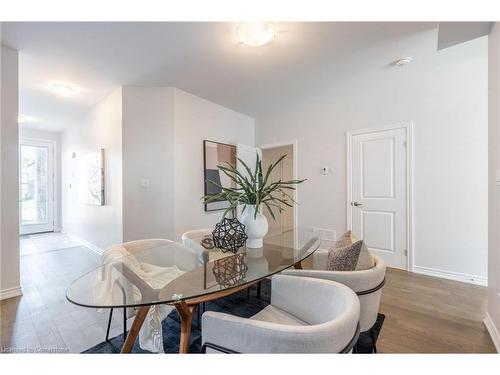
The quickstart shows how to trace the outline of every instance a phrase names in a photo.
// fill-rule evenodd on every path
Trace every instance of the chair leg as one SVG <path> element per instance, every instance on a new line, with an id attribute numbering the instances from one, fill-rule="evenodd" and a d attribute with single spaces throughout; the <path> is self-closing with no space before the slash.
<path id="1" fill-rule="evenodd" d="M 198 321 L 197 325 L 199 330 L 201 331 L 202 327 L 202 314 L 206 311 L 206 307 L 205 302 L 202 302 L 202 303 L 198 305 L 197 311 L 198 317 Z"/>
<path id="2" fill-rule="evenodd" d="M 197 327 L 201 332 L 201 317 L 202 313 L 201 309 L 202 310 L 201 306 L 200 305 L 199 308 L 197 310 Z"/>
<path id="3" fill-rule="evenodd" d="M 108 322 L 106 334 L 106 341 L 109 341 L 109 335 L 111 323 L 112 320 L 113 308 L 111 308 L 110 311 Z"/>
<path id="4" fill-rule="evenodd" d="M 374 354 L 375 353 L 377 353 L 376 343 L 375 334 L 373 328 L 370 329 L 370 333 L 372 344 Z"/>
<path id="5" fill-rule="evenodd" d="M 125 341 L 127 330 L 127 321 L 126 312 L 126 308 L 123 308 L 123 333 L 124 339 Z"/>

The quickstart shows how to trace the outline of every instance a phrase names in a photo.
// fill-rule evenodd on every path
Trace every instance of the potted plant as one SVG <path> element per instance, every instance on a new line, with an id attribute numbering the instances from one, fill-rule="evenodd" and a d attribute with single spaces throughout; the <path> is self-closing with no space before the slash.
<path id="1" fill-rule="evenodd" d="M 250 248 L 261 248 L 263 243 L 262 239 L 268 231 L 268 223 L 266 218 L 262 213 L 262 207 L 265 206 L 273 219 L 277 219 L 273 210 L 277 210 L 281 213 L 286 207 L 292 207 L 296 202 L 289 193 L 294 190 L 296 185 L 306 180 L 272 181 L 269 180 L 272 170 L 282 162 L 286 155 L 281 156 L 275 163 L 271 164 L 265 173 L 263 173 L 262 162 L 257 154 L 255 167 L 253 172 L 245 162 L 238 158 L 245 171 L 244 174 L 231 164 L 219 165 L 218 168 L 235 183 L 235 187 L 224 187 L 210 180 L 206 181 L 215 185 L 219 188 L 220 193 L 206 195 L 202 198 L 205 203 L 216 201 L 225 201 L 229 202 L 229 206 L 224 212 L 223 217 L 236 209 L 239 205 L 243 205 L 241 222 L 245 225 L 245 231 L 248 237 L 246 244 Z"/>

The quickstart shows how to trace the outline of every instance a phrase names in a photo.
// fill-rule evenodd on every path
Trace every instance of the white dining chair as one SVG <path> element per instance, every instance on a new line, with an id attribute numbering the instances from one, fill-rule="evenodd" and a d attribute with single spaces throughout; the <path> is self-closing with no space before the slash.
<path id="1" fill-rule="evenodd" d="M 203 314 L 202 321 L 202 351 L 209 353 L 347 353 L 351 352 L 359 336 L 359 321 L 360 307 L 358 297 L 351 289 L 339 283 L 315 278 L 275 275 L 272 280 L 271 304 L 250 318 L 243 318 L 223 313 L 210 311 Z"/>
<path id="2" fill-rule="evenodd" d="M 374 352 L 377 352 L 375 335 L 373 327 L 377 319 L 382 292 L 385 281 L 386 265 L 383 259 L 376 255 L 372 255 L 375 265 L 371 268 L 366 270 L 346 271 L 330 271 L 326 270 L 328 250 L 319 249 L 313 255 L 313 269 L 309 270 L 303 269 L 299 270 L 291 269 L 283 271 L 282 274 L 286 275 L 335 281 L 345 285 L 352 289 L 358 295 L 361 307 L 360 314 L 360 332 L 369 332 Z"/>
<path id="3" fill-rule="evenodd" d="M 116 249 L 121 248 L 125 249 L 126 253 L 135 258 L 134 261 L 138 261 L 141 265 L 146 264 L 151 264 L 160 267 L 170 267 L 175 265 L 180 269 L 186 271 L 196 268 L 199 264 L 200 252 L 195 249 L 185 248 L 184 246 L 176 245 L 173 241 L 165 239 L 142 239 L 111 246 L 105 254 Z M 125 282 L 121 283 L 115 282 L 112 292 L 118 295 L 123 295 L 128 300 L 133 299 L 133 287 L 131 282 Z M 126 337 L 127 327 L 127 320 L 135 316 L 136 312 L 134 308 L 123 308 L 123 331 L 124 337 Z M 111 308 L 109 315 L 106 333 L 106 341 L 108 341 L 114 308 Z M 157 248 L 162 251 L 156 251 L 148 252 L 147 250 Z M 120 258 L 115 263 L 119 268 Z M 122 281 L 126 281 L 126 277 Z M 138 283 L 135 284 L 137 288 Z M 174 308 L 168 307 L 172 310 Z"/>
<path id="4" fill-rule="evenodd" d="M 192 249 L 196 251 L 200 254 L 199 260 L 200 266 L 208 262 L 210 258 L 210 252 L 205 248 L 201 245 L 200 241 L 206 236 L 211 235 L 212 230 L 208 229 L 197 229 L 195 230 L 188 231 L 182 234 L 181 239 L 184 246 Z"/>

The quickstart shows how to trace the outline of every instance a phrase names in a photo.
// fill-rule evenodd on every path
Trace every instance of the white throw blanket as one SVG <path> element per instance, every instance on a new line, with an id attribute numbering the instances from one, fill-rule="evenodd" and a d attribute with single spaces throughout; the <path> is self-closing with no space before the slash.
<path id="1" fill-rule="evenodd" d="M 95 279 L 94 296 L 96 303 L 103 305 L 123 304 L 124 294 L 128 304 L 132 301 L 139 303 L 141 302 L 141 294 L 138 288 L 126 280 L 120 271 L 122 265 L 127 267 L 139 277 L 153 289 L 160 289 L 184 272 L 175 266 L 167 267 L 161 267 L 146 263 L 141 263 L 122 246 L 112 246 L 103 253 L 101 261 L 103 268 L 102 273 Z M 161 305 L 152 305 L 139 334 L 139 344 L 142 349 L 158 353 L 163 353 L 163 343 L 161 322 L 174 308 L 161 303 Z"/>

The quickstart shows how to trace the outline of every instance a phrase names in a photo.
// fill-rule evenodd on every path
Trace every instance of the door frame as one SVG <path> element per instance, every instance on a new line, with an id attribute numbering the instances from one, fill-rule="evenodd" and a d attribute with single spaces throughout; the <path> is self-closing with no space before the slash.
<path id="1" fill-rule="evenodd" d="M 259 146 L 261 150 L 274 148 L 286 146 L 292 146 L 293 152 L 293 179 L 298 179 L 298 169 L 297 164 L 298 166 L 297 160 L 298 140 L 291 140 L 289 141 L 285 141 L 266 144 Z M 293 210 L 294 214 L 294 228 L 298 228 L 298 204 L 294 204 Z M 295 191 L 295 196 L 294 198 L 296 202 L 300 202 L 298 198 L 299 195 L 297 187 Z"/>
<path id="2" fill-rule="evenodd" d="M 347 195 L 346 205 L 347 219 L 347 230 L 352 229 L 352 208 L 351 204 L 352 198 L 352 164 L 353 136 L 372 133 L 376 133 L 391 130 L 402 129 L 406 129 L 406 198 L 406 224 L 407 236 L 406 240 L 407 258 L 407 271 L 414 272 L 414 260 L 415 256 L 414 251 L 414 185 L 415 181 L 414 174 L 414 161 L 413 152 L 414 148 L 413 141 L 413 120 L 408 122 L 398 123 L 386 126 L 377 127 L 348 131 L 346 133 L 346 155 L 347 167 L 346 171 L 347 175 L 346 179 L 347 183 L 346 189 Z"/>
<path id="3" fill-rule="evenodd" d="M 57 153 L 56 146 L 57 148 L 57 143 L 55 140 L 42 138 L 28 137 L 20 137 L 18 144 L 18 159 L 20 163 L 21 157 L 21 146 L 24 142 L 31 143 L 42 143 L 49 144 L 52 149 L 51 163 L 52 175 L 52 231 L 56 231 L 56 225 L 59 221 L 58 212 L 59 203 L 57 198 L 58 196 L 58 174 L 56 157 Z M 21 217 L 21 213 L 20 196 L 18 197 L 19 205 L 19 235 L 27 234 L 22 231 Z M 19 165 L 18 167 L 19 171 L 18 182 L 19 188 L 21 183 L 21 169 Z"/>

